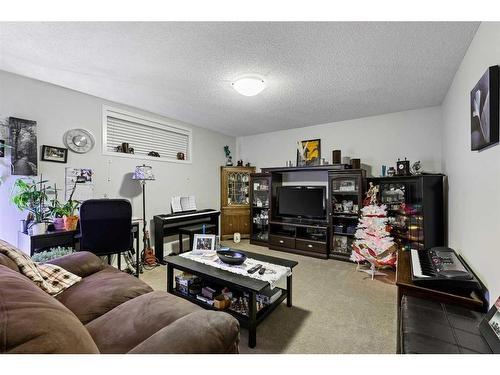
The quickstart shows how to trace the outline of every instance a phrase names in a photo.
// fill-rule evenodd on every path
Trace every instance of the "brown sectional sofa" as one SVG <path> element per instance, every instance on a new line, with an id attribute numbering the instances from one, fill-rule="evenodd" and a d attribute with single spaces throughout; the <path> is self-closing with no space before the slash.
<path id="1" fill-rule="evenodd" d="M 72 286 L 56 297 L 47 294 L 19 272 L 18 267 L 8 258 L 0 253 L 0 353 L 231 353 L 238 353 L 239 323 L 231 315 L 221 312 L 207 311 L 185 300 L 161 291 L 154 291 L 144 282 L 103 263 L 100 258 L 89 252 L 79 252 L 50 261 L 82 277 L 82 281 Z"/>

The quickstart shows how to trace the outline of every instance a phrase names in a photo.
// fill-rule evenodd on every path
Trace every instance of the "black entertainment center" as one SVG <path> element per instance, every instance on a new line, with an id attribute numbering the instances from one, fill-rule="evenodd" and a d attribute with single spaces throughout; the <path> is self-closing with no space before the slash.
<path id="1" fill-rule="evenodd" d="M 367 187 L 367 182 L 372 182 L 380 187 L 380 198 L 388 207 L 389 216 L 394 219 L 392 234 L 399 245 L 410 248 L 425 248 L 444 245 L 444 222 L 443 175 L 420 175 L 400 177 L 368 178 L 364 169 L 348 169 L 343 165 L 325 165 L 321 166 L 263 168 L 257 178 L 264 179 L 270 188 L 265 193 L 268 212 L 268 222 L 264 229 L 260 229 L 267 240 L 261 238 L 252 243 L 267 246 L 271 249 L 283 251 L 325 259 L 331 258 L 348 261 L 351 254 L 351 245 L 355 238 L 355 232 Z M 252 208 L 251 217 L 254 218 L 262 212 L 262 208 Z M 395 206 L 401 202 L 406 202 L 400 207 Z"/>
<path id="2" fill-rule="evenodd" d="M 331 196 L 328 192 L 332 174 L 345 172 L 336 166 L 322 166 L 273 168 L 263 168 L 262 171 L 269 174 L 271 183 L 270 200 L 270 212 L 268 246 L 271 249 L 285 251 L 319 258 L 328 259 L 331 249 L 331 222 L 330 218 L 332 210 Z"/>

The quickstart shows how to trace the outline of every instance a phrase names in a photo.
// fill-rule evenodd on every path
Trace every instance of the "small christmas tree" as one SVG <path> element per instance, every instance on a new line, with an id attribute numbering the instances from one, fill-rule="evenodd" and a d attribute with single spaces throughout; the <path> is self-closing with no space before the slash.
<path id="1" fill-rule="evenodd" d="M 386 275 L 377 271 L 375 267 L 392 266 L 396 263 L 395 248 L 393 240 L 387 228 L 387 214 L 386 205 L 377 205 L 377 196 L 378 188 L 371 183 L 364 202 L 365 206 L 362 209 L 362 215 L 359 221 L 355 235 L 356 239 L 352 246 L 353 250 L 351 256 L 351 260 L 358 263 L 358 270 L 360 262 L 367 261 L 371 264 L 370 270 L 360 270 L 371 274 L 372 278 L 376 275 Z"/>

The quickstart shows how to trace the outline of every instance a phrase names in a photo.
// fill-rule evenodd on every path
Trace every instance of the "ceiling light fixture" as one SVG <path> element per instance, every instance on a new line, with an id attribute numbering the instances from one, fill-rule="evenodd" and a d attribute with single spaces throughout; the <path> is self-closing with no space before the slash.
<path id="1" fill-rule="evenodd" d="M 239 79 L 232 83 L 233 88 L 242 95 L 247 96 L 254 96 L 258 94 L 264 90 L 266 86 L 264 81 L 260 78 L 256 77 L 245 77 Z"/>

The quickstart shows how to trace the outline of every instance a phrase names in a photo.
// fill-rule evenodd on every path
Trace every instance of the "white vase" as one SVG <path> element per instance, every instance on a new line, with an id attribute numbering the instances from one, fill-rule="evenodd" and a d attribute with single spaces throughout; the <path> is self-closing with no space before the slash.
<path id="1" fill-rule="evenodd" d="M 38 235 L 45 234 L 47 229 L 47 223 L 36 223 L 32 225 L 30 229 L 32 235 Z"/>
<path id="2" fill-rule="evenodd" d="M 233 240 L 235 243 L 239 243 L 241 240 L 241 234 L 239 232 L 235 232 L 234 235 Z"/>

